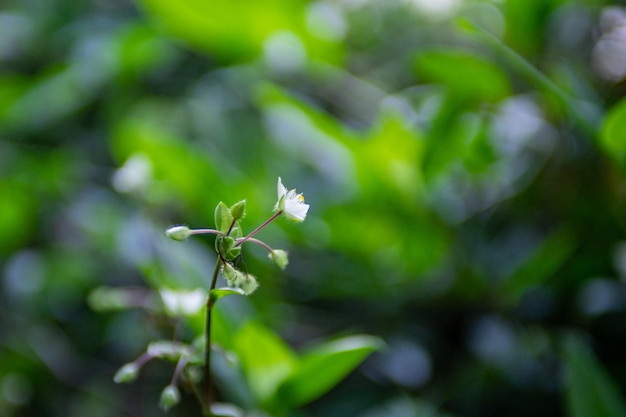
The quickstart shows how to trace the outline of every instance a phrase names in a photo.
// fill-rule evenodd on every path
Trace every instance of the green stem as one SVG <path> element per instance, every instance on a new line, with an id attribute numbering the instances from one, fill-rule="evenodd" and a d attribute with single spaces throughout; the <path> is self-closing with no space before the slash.
<path id="1" fill-rule="evenodd" d="M 213 401 L 213 397 L 211 365 L 211 314 L 213 306 L 210 295 L 207 299 L 206 310 L 205 335 L 205 363 L 204 367 L 205 393 L 205 408 L 210 414 L 211 405 Z M 209 293 L 215 288 L 219 271 L 221 264 L 221 260 L 218 256 L 213 274 Z"/>
<path id="2" fill-rule="evenodd" d="M 240 246 L 259 232 L 279 216 L 284 212 L 280 210 L 277 212 L 267 220 L 255 229 L 249 234 L 245 237 L 241 239 L 239 239 L 235 245 L 235 247 Z"/>

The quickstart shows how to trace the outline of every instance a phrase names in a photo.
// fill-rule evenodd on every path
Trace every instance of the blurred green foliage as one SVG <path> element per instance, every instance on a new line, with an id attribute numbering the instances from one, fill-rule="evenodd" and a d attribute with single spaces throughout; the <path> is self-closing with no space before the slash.
<path id="1" fill-rule="evenodd" d="M 626 8 L 605 0 L 378 0 L 136 1 L 6 0 L 0 7 L 0 358 L 0 416 L 159 416 L 158 395 L 171 378 L 172 364 L 151 362 L 133 384 L 118 386 L 111 380 L 118 367 L 140 355 L 151 340 L 191 337 L 203 331 L 203 315 L 187 317 L 185 325 L 164 313 L 159 290 L 207 289 L 213 263 L 211 238 L 172 243 L 163 233 L 171 224 L 212 227 L 214 205 L 247 199 L 246 232 L 267 218 L 274 204 L 276 177 L 304 192 L 311 209 L 306 222 L 297 226 L 283 221 L 263 231 L 263 239 L 290 251 L 290 266 L 280 272 L 259 248 L 247 249 L 246 262 L 262 285 L 252 297 L 225 297 L 216 308 L 215 339 L 220 350 L 216 365 L 220 398 L 247 410 L 262 409 L 295 416 L 403 417 L 408 416 L 624 416 L 626 325 L 626 185 L 624 174 L 626 149 L 625 52 Z M 382 337 L 387 345 L 326 395 L 319 385 L 336 383 L 372 349 L 341 356 L 342 343 L 358 332 Z M 192 395 L 183 395 L 183 403 L 169 415 L 197 415 Z M 263 372 L 280 352 L 293 369 Z M 103 305 L 93 291 L 123 288 Z"/>

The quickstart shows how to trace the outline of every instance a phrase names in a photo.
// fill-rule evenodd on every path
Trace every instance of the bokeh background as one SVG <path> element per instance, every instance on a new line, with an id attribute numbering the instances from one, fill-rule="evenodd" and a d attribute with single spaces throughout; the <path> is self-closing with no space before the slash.
<path id="1" fill-rule="evenodd" d="M 120 365 L 139 356 L 149 341 L 168 336 L 163 320 L 143 308 L 159 288 L 207 287 L 214 259 L 210 237 L 179 243 L 166 240 L 163 232 L 168 226 L 212 227 L 214 205 L 248 199 L 244 230 L 249 231 L 268 217 L 275 202 L 277 177 L 304 194 L 311 207 L 307 221 L 298 225 L 279 220 L 258 237 L 290 252 L 290 266 L 278 271 L 259 248 L 246 248 L 246 264 L 262 284 L 252 297 L 224 301 L 224 311 L 236 321 L 252 317 L 271 328 L 296 350 L 334 335 L 365 333 L 382 338 L 387 344 L 332 391 L 290 415 L 379 417 L 626 416 L 626 179 L 626 5 L 603 0 L 179 0 L 3 0 L 0 11 L 0 416 L 159 416 L 158 395 L 173 371 L 169 363 L 153 363 L 130 385 L 115 385 L 111 378 Z M 104 307 L 92 293 L 102 287 L 133 288 L 139 296 L 118 310 Z M 169 415 L 198 415 L 193 403 L 187 399 Z"/>

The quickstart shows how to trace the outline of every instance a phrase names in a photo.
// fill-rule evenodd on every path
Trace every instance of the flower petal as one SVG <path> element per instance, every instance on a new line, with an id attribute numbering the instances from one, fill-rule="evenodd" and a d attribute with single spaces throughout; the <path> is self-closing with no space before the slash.
<path id="1" fill-rule="evenodd" d="M 278 200 L 280 200 L 287 192 L 287 190 L 285 186 L 283 185 L 281 177 L 278 177 L 277 190 Z"/>

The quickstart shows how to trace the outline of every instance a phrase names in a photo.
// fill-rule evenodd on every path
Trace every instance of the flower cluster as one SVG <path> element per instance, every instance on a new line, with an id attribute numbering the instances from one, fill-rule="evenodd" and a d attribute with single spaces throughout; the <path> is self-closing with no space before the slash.
<path id="1" fill-rule="evenodd" d="M 193 235 L 204 234 L 216 234 L 215 245 L 217 259 L 208 294 L 204 289 L 180 291 L 161 289 L 160 294 L 164 310 L 168 315 L 178 317 L 194 315 L 206 306 L 207 321 L 203 343 L 190 345 L 175 341 L 160 341 L 150 344 L 146 352 L 133 362 L 123 365 L 113 379 L 118 383 L 134 381 L 144 364 L 154 358 L 166 359 L 177 363 L 171 382 L 162 392 L 160 402 L 161 407 L 166 410 L 177 404 L 180 400 L 178 385 L 181 378 L 189 380 L 191 373 L 187 372 L 189 365 L 195 366 L 204 364 L 205 394 L 202 404 L 206 414 L 210 414 L 212 404 L 210 359 L 211 351 L 211 309 L 220 298 L 231 294 L 250 295 L 258 288 L 257 278 L 247 271 L 242 259 L 242 244 L 247 243 L 256 243 L 267 250 L 269 259 L 283 270 L 288 264 L 288 255 L 286 251 L 273 248 L 264 242 L 253 237 L 278 217 L 283 216 L 289 220 L 298 223 L 304 221 L 309 209 L 302 194 L 297 193 L 295 189 L 287 190 L 279 176 L 277 187 L 277 199 L 272 216 L 247 235 L 243 235 L 240 220 L 244 218 L 246 211 L 246 201 L 242 200 L 229 207 L 221 201 L 217 206 L 214 213 L 215 229 L 191 229 L 185 225 L 174 226 L 166 230 L 166 236 L 177 241 L 184 241 Z M 227 287 L 215 288 L 219 274 L 225 280 Z"/>
<path id="2" fill-rule="evenodd" d="M 215 210 L 215 229 L 191 229 L 186 226 L 173 226 L 166 231 L 166 235 L 174 240 L 182 241 L 195 234 L 217 234 L 216 249 L 221 266 L 220 270 L 229 287 L 242 289 L 247 296 L 255 291 L 258 286 L 256 278 L 251 274 L 238 270 L 235 265 L 241 256 L 241 244 L 248 242 L 257 244 L 265 248 L 269 253 L 268 257 L 283 270 L 288 264 L 287 251 L 274 249 L 265 243 L 253 237 L 279 216 L 284 215 L 288 220 L 299 223 L 305 220 L 310 206 L 305 203 L 304 197 L 301 193 L 297 193 L 295 189 L 287 190 L 279 176 L 277 186 L 277 201 L 274 207 L 274 215 L 246 236 L 243 236 L 239 222 L 245 215 L 246 200 L 240 201 L 230 207 L 220 201 Z"/>

